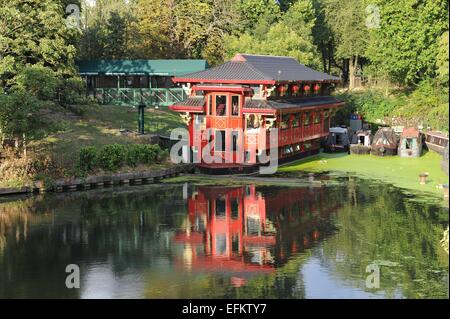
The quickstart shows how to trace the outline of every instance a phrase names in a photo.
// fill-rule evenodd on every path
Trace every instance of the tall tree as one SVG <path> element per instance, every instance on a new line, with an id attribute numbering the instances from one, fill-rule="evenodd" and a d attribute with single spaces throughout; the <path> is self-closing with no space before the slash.
<path id="1" fill-rule="evenodd" d="M 225 37 L 224 41 L 226 54 L 228 58 L 232 57 L 235 53 L 247 53 L 290 56 L 295 58 L 302 63 L 315 68 L 319 67 L 320 62 L 315 45 L 313 44 L 312 31 L 315 22 L 314 9 L 310 0 L 298 0 L 290 6 L 286 12 L 278 17 L 278 22 L 269 25 L 265 15 L 262 16 L 256 26 L 253 27 L 253 32 L 245 32 L 241 34 L 232 35 Z"/>
<path id="2" fill-rule="evenodd" d="M 1 87 L 12 85 L 15 77 L 25 65 L 39 64 L 51 68 L 59 76 L 71 76 L 75 73 L 74 60 L 76 49 L 72 42 L 79 34 L 78 29 L 70 27 L 66 22 L 62 3 L 54 0 L 0 0 L 0 83 Z"/>
<path id="3" fill-rule="evenodd" d="M 324 0 L 324 7 L 325 20 L 329 26 L 334 38 L 335 48 L 335 56 L 343 61 L 342 69 L 344 70 L 344 78 L 347 78 L 348 73 L 349 88 L 354 88 L 356 73 L 361 64 L 361 57 L 364 57 L 366 50 L 368 41 L 367 37 L 368 29 L 365 24 L 366 17 L 365 10 L 365 0 Z"/>
<path id="4" fill-rule="evenodd" d="M 387 0 L 377 0 L 373 2 L 380 8 L 380 27 L 371 30 L 371 39 L 367 54 L 376 68 L 385 74 L 395 83 L 410 85 L 415 84 L 426 78 L 436 76 L 436 54 L 439 50 L 439 40 L 443 33 L 449 29 L 448 23 L 449 5 L 448 0 L 399 0 L 395 2 Z"/>

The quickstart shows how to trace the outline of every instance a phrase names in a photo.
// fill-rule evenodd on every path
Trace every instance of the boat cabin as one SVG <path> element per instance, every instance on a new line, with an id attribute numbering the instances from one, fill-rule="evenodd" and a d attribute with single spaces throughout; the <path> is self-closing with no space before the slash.
<path id="1" fill-rule="evenodd" d="M 448 134 L 445 134 L 441 132 L 431 131 L 425 133 L 425 141 L 426 145 L 429 150 L 432 150 L 442 155 L 444 152 L 449 143 L 449 139 Z"/>
<path id="2" fill-rule="evenodd" d="M 329 134 L 326 140 L 325 139 L 324 151 L 329 152 L 340 152 L 345 151 L 346 153 L 349 149 L 350 141 L 350 135 L 351 133 L 348 128 L 342 127 L 333 127 L 329 129 Z"/>
<path id="3" fill-rule="evenodd" d="M 321 138 L 328 135 L 331 116 L 345 103 L 329 95 L 340 78 L 313 70 L 299 63 L 294 58 L 288 57 L 238 54 L 230 61 L 204 71 L 173 77 L 172 82 L 181 84 L 186 91 L 187 99 L 174 104 L 169 108 L 181 114 L 189 130 L 189 156 L 185 161 L 192 161 L 205 170 L 213 169 L 217 172 L 222 169 L 227 172 L 235 169 L 239 170 L 260 165 L 261 154 L 275 155 L 281 161 L 305 156 L 319 152 Z M 213 163 L 206 161 L 202 152 L 208 145 L 207 153 L 215 158 Z"/>
<path id="4" fill-rule="evenodd" d="M 370 151 L 373 137 L 371 131 L 369 130 L 359 130 L 354 134 L 353 134 L 350 146 L 350 153 L 353 154 L 370 154 Z"/>
<path id="5" fill-rule="evenodd" d="M 405 128 L 401 134 L 400 139 L 398 150 L 398 155 L 401 157 L 420 157 L 422 152 L 422 135 L 417 128 Z"/>
<path id="6" fill-rule="evenodd" d="M 378 156 L 392 156 L 397 154 L 397 145 L 398 147 L 397 137 L 394 130 L 388 127 L 383 127 L 378 129 L 373 139 L 371 147 L 371 154 Z"/>

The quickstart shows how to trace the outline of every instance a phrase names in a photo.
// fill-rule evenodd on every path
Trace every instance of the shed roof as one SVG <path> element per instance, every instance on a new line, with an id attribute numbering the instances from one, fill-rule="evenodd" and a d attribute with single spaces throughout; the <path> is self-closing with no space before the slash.
<path id="1" fill-rule="evenodd" d="M 407 128 L 403 129 L 401 136 L 405 138 L 418 138 L 419 136 L 419 130 L 417 128 L 411 127 L 409 128 Z"/>
<path id="2" fill-rule="evenodd" d="M 250 83 L 273 84 L 277 82 L 301 81 L 330 82 L 339 82 L 339 78 L 322 72 L 316 71 L 298 62 L 293 57 L 259 55 L 241 54 L 237 54 L 232 60 L 221 65 L 203 71 L 186 74 L 173 80 L 176 82 L 235 83 Z"/>
<path id="3" fill-rule="evenodd" d="M 150 75 L 173 76 L 179 76 L 183 74 L 206 70 L 207 64 L 206 60 L 173 59 L 175 60 L 91 60 L 77 61 L 76 63 L 79 69 L 79 73 L 82 75 Z"/>

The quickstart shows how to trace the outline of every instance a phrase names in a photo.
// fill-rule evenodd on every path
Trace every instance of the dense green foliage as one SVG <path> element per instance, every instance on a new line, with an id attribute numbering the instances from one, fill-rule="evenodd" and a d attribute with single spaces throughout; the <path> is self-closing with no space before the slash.
<path id="1" fill-rule="evenodd" d="M 366 86 L 366 92 L 360 93 L 353 91 L 342 94 L 348 105 L 341 113 L 356 111 L 363 113 L 369 121 L 382 120 L 395 117 L 434 128 L 448 130 L 448 53 L 448 0 L 402 0 L 394 2 L 387 0 L 157 0 L 98 0 L 94 1 L 42 0 L 0 0 L 0 91 L 2 95 L 0 103 L 0 137 L 26 141 L 46 134 L 51 129 L 41 121 L 50 100 L 64 105 L 85 103 L 83 82 L 76 74 L 75 59 L 145 59 L 168 58 L 204 58 L 212 65 L 218 64 L 238 53 L 249 53 L 292 56 L 305 65 L 339 76 L 350 90 L 360 85 L 359 80 Z M 80 20 L 73 20 L 74 15 L 66 11 L 67 4 L 80 5 Z M 8 114 L 17 107 L 17 115 Z"/>
<path id="2" fill-rule="evenodd" d="M 91 146 L 82 148 L 80 149 L 78 157 L 78 168 L 83 172 L 89 172 L 99 168 L 109 171 L 116 171 L 126 165 L 131 167 L 135 167 L 140 164 L 148 165 L 149 164 L 159 163 L 168 156 L 167 151 L 162 150 L 157 144 L 152 145 L 144 144 L 130 144 L 126 145 L 116 144 L 104 145 L 99 149 Z"/>
<path id="3" fill-rule="evenodd" d="M 22 145 L 26 149 L 26 142 L 43 136 L 52 129 L 52 121 L 43 121 L 43 117 L 48 111 L 49 101 L 72 102 L 80 102 L 84 93 L 79 86 L 80 80 L 76 73 L 74 61 L 76 54 L 75 44 L 80 34 L 79 30 L 75 27 L 70 27 L 66 20 L 63 2 L 52 0 L 0 0 L 0 93 L 0 141 L 5 138 L 16 139 L 16 145 Z"/>
<path id="4" fill-rule="evenodd" d="M 339 110 L 335 118 L 335 123 L 347 123 L 351 113 L 358 113 L 362 115 L 366 121 L 373 123 L 383 123 L 389 125 L 420 126 L 437 130 L 448 131 L 449 125 L 449 99 L 448 92 L 441 87 L 434 81 L 423 81 L 414 91 L 404 92 L 398 92 L 388 95 L 381 89 L 374 89 L 354 92 L 348 91 L 336 95 L 347 103 L 345 107 Z"/>

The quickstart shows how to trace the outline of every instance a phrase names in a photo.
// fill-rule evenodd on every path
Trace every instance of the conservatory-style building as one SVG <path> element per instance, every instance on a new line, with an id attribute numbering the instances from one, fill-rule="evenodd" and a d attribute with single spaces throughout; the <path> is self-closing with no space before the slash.
<path id="1" fill-rule="evenodd" d="M 302 157 L 319 152 L 321 138 L 328 135 L 331 117 L 338 107 L 343 106 L 343 102 L 329 95 L 339 78 L 313 70 L 299 63 L 293 58 L 289 57 L 237 54 L 232 60 L 223 64 L 203 71 L 188 74 L 172 78 L 173 83 L 181 83 L 188 96 L 184 101 L 173 104 L 170 108 L 180 113 L 189 129 L 190 160 L 196 162 L 201 169 L 230 172 L 260 165 L 259 154 L 273 152 L 275 141 L 280 161 Z M 202 152 L 207 144 L 211 149 L 211 155 L 223 158 L 222 162 L 209 163 L 204 160 Z M 276 141 L 268 134 L 273 127 L 278 134 Z"/>
<path id="2" fill-rule="evenodd" d="M 202 71 L 207 68 L 206 60 L 173 59 L 175 60 L 95 60 L 77 61 L 78 72 L 85 82 L 87 94 L 97 98 L 101 104 L 114 104 L 135 106 L 142 102 L 147 105 L 160 106 L 167 106 L 186 99 L 185 91 L 179 86 L 175 84 L 171 80 L 173 76 L 180 76 L 187 73 Z"/>

